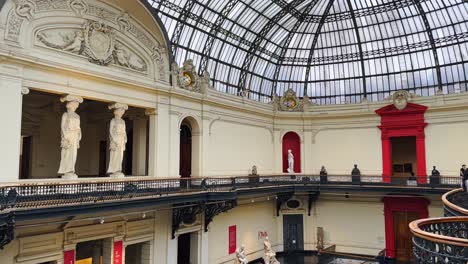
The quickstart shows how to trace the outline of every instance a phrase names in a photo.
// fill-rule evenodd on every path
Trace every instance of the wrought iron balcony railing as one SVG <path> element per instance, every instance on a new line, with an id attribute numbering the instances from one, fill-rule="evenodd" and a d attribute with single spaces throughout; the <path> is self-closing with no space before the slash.
<path id="1" fill-rule="evenodd" d="M 468 217 L 448 217 L 446 218 L 437 218 L 417 220 L 410 223 L 410 228 L 413 235 L 413 249 L 417 264 L 421 263 L 444 264 L 464 264 L 468 263 Z"/>
<path id="2" fill-rule="evenodd" d="M 428 177 L 426 183 L 418 183 L 415 179 L 402 182 L 382 182 L 382 176 L 364 176 L 336 175 L 321 176 L 315 175 L 266 175 L 264 176 L 214 177 L 194 178 L 175 178 L 129 177 L 125 179 L 81 179 L 74 181 L 64 181 L 44 180 L 19 182 L 15 184 L 5 185 L 0 185 L 0 211 L 61 206 L 96 203 L 132 199 L 140 199 L 187 193 L 208 192 L 228 192 L 240 189 L 259 188 L 271 188 L 287 186 L 315 187 L 320 188 L 324 186 L 328 187 L 355 188 L 374 188 L 399 187 L 410 190 L 414 188 L 430 190 L 435 188 L 446 189 L 451 189 L 459 185 L 459 177 L 445 177 L 441 176 L 434 179 Z"/>
<path id="3" fill-rule="evenodd" d="M 461 189 L 456 189 L 451 191 L 447 193 L 442 196 L 442 200 L 444 204 L 444 216 L 468 216 L 468 193 L 464 192 L 463 189 L 459 188 Z"/>

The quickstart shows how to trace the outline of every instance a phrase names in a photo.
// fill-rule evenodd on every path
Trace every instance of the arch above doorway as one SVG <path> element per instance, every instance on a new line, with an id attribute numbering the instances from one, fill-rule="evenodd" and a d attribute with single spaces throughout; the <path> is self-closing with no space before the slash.
<path id="1" fill-rule="evenodd" d="M 424 115 L 428 107 L 412 103 L 408 103 L 406 107 L 402 110 L 397 109 L 393 104 L 381 108 L 375 111 L 381 118 L 381 125 L 377 126 L 381 130 L 382 150 L 382 155 L 383 169 L 382 176 L 384 182 L 390 182 L 393 173 L 392 162 L 392 149 L 391 138 L 406 137 L 412 136 L 417 138 L 416 139 L 417 179 L 418 183 L 427 183 L 426 175 L 425 133 L 425 128 L 427 124 L 425 121 Z"/>

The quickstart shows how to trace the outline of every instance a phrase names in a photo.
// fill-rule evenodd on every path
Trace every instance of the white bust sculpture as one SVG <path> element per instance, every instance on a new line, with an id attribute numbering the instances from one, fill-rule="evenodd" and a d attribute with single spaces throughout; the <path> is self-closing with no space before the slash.
<path id="1" fill-rule="evenodd" d="M 72 95 L 67 95 L 59 99 L 63 102 L 66 102 L 66 106 L 67 110 L 62 116 L 61 123 L 61 155 L 60 166 L 58 172 L 58 174 L 62 175 L 62 178 L 72 179 L 78 177 L 75 173 L 75 167 L 77 156 L 77 152 L 80 146 L 80 141 L 82 136 L 81 132 L 80 123 L 80 119 L 79 115 L 75 112 L 79 105 L 83 100 L 81 97 Z"/>
<path id="2" fill-rule="evenodd" d="M 288 149 L 288 170 L 287 168 L 288 173 L 294 173 L 294 155 L 292 154 L 292 150 L 290 149 Z"/>
<path id="3" fill-rule="evenodd" d="M 276 258 L 276 254 L 274 250 L 272 249 L 271 244 L 269 240 L 268 235 L 264 240 L 264 254 L 263 259 L 265 264 L 279 264 L 279 262 Z"/>
<path id="4" fill-rule="evenodd" d="M 126 128 L 125 122 L 122 118 L 123 115 L 128 108 L 127 104 L 115 103 L 111 105 L 110 104 L 109 109 L 113 109 L 114 113 L 114 118 L 111 120 L 109 130 L 109 143 L 110 155 L 109 164 L 107 172 L 112 177 L 124 177 L 124 174 L 122 172 L 122 164 L 125 147 L 127 141 Z"/>
<path id="5" fill-rule="evenodd" d="M 245 251 L 244 245 L 241 245 L 241 247 L 237 249 L 236 248 L 236 253 L 235 264 L 248 264 L 248 262 Z"/>

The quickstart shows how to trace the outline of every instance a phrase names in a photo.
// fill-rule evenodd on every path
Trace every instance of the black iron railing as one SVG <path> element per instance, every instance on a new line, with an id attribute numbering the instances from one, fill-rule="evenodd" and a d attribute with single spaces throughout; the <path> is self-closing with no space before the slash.
<path id="1" fill-rule="evenodd" d="M 106 179 L 93 180 L 87 179 L 72 181 L 50 182 L 46 180 L 22 182 L 12 185 L 0 185 L 0 211 L 7 209 L 13 209 L 34 208 L 83 204 L 139 198 L 148 198 L 166 195 L 175 195 L 190 192 L 227 192 L 239 189 L 292 186 L 348 186 L 352 188 L 379 186 L 383 187 L 422 188 L 432 189 L 436 188 L 451 189 L 455 186 L 459 186 L 459 177 L 438 177 L 434 180 L 429 177 L 422 182 L 411 179 L 402 181 L 383 182 L 382 176 L 370 176 L 330 175 L 326 176 L 310 175 L 283 175 L 248 176 L 228 177 L 184 178 L 136 178 L 130 177 L 122 180 Z"/>
<path id="2" fill-rule="evenodd" d="M 441 263 L 460 264 L 464 264 L 468 263 L 468 217 L 448 217 L 446 218 L 438 218 L 418 220 L 410 223 L 410 228 L 413 235 L 413 240 L 414 254 L 416 259 L 416 263 L 432 263 L 436 264 Z"/>
<path id="3" fill-rule="evenodd" d="M 444 216 L 468 216 L 468 193 L 463 191 L 463 189 L 459 188 L 461 189 L 456 189 L 447 193 L 443 195 L 442 199 L 444 204 Z"/>

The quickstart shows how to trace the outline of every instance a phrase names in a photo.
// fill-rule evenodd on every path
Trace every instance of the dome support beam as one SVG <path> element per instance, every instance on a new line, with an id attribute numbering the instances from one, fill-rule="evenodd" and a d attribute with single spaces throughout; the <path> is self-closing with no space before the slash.
<path id="1" fill-rule="evenodd" d="M 329 0 L 329 1 L 320 19 L 319 25 L 317 27 L 316 33 L 314 37 L 307 61 L 305 78 L 304 87 L 304 95 L 307 95 L 308 87 L 308 81 L 310 74 L 310 70 L 316 44 L 317 44 L 320 33 L 323 26 L 325 22 L 327 16 L 335 0 Z"/>
<path id="2" fill-rule="evenodd" d="M 442 79 L 439 61 L 438 57 L 437 50 L 432 32 L 426 13 L 423 8 L 420 0 L 413 0 L 416 6 L 421 17 L 427 33 L 430 43 L 432 51 L 434 57 L 434 61 L 437 78 L 437 83 L 438 91 L 442 91 Z"/>
<path id="3" fill-rule="evenodd" d="M 277 64 L 276 65 L 275 71 L 273 79 L 273 86 L 271 92 L 271 96 L 276 93 L 278 82 L 279 73 L 283 62 L 287 51 L 290 44 L 296 32 L 300 26 L 304 21 L 308 13 L 316 6 L 319 1 L 320 0 L 315 0 L 308 4 L 304 11 L 298 19 L 288 34 L 286 39 L 283 45 L 282 44 L 279 60 Z"/>
<path id="4" fill-rule="evenodd" d="M 196 2 L 192 0 L 188 0 L 185 4 L 182 11 L 179 16 L 171 41 L 172 45 L 171 44 L 173 58 L 176 59 L 177 47 L 178 44 L 187 18 L 188 18 L 195 3 Z"/>
<path id="5" fill-rule="evenodd" d="M 364 98 L 367 99 L 367 93 L 366 76 L 364 58 L 362 47 L 362 44 L 359 31 L 357 22 L 353 7 L 352 6 L 351 0 L 347 0 L 348 5 L 351 16 L 351 18 L 353 22 L 356 38 L 361 65 L 362 85 L 363 90 L 362 90 Z"/>
<path id="6" fill-rule="evenodd" d="M 202 75 L 208 67 L 209 57 L 211 51 L 214 43 L 214 41 L 222 26 L 227 17 L 235 6 L 236 6 L 239 1 L 240 0 L 230 0 L 224 7 L 220 14 L 218 16 L 215 22 L 213 27 L 210 29 L 209 36 L 205 43 L 202 55 L 201 61 L 199 69 L 199 75 Z"/>
<path id="7" fill-rule="evenodd" d="M 257 35 L 251 46 L 250 45 L 248 53 L 246 56 L 243 63 L 239 79 L 238 92 L 245 91 L 246 89 L 246 82 L 248 71 L 250 68 L 253 58 L 255 55 L 256 51 L 258 51 L 262 42 L 273 27 L 273 26 L 277 25 L 278 21 L 282 19 L 286 14 L 290 13 L 290 9 L 305 2 L 307 0 L 294 0 L 287 5 L 272 17 L 266 25 L 262 29 Z"/>

